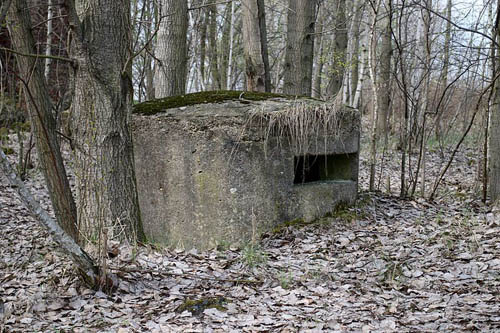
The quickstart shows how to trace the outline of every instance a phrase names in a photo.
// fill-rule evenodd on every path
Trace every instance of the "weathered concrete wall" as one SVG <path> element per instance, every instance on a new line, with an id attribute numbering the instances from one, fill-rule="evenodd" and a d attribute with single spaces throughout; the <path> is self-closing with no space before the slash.
<path id="1" fill-rule="evenodd" d="M 137 180 L 142 217 L 146 233 L 150 239 L 173 247 L 206 249 L 222 242 L 234 243 L 249 240 L 254 232 L 258 233 L 278 224 L 298 218 L 312 220 L 334 210 L 338 202 L 351 203 L 355 200 L 357 191 L 359 136 L 359 114 L 355 111 L 346 109 L 339 113 L 340 130 L 336 136 L 326 135 L 316 128 L 304 132 L 313 139 L 307 140 L 307 147 L 298 147 L 304 144 L 287 136 L 279 137 L 268 131 L 270 120 L 265 116 L 293 106 L 293 102 L 280 99 L 255 102 L 228 101 L 218 104 L 206 104 L 170 109 L 151 115 L 133 115 L 133 126 Z M 326 172 L 332 180 L 294 184 L 297 156 L 307 154 L 321 155 L 340 154 L 337 172 L 334 161 Z M 322 164 L 316 176 L 325 179 Z"/>

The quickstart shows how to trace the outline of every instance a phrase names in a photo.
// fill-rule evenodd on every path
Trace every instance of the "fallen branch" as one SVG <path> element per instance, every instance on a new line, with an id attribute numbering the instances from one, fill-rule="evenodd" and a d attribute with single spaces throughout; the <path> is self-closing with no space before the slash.
<path id="1" fill-rule="evenodd" d="M 60 248 L 72 261 L 76 266 L 80 276 L 86 285 L 92 288 L 100 287 L 103 284 L 99 283 L 99 269 L 94 263 L 92 258 L 57 224 L 39 204 L 17 175 L 7 159 L 5 153 L 0 148 L 0 167 L 11 185 L 15 188 L 23 204 L 34 218 L 48 231 L 52 238 Z"/>

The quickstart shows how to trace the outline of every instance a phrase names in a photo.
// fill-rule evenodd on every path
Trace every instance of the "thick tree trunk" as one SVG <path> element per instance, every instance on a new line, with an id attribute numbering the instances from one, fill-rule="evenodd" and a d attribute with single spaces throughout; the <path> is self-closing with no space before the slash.
<path id="1" fill-rule="evenodd" d="M 265 17 L 263 4 L 263 0 L 242 0 L 243 22 L 243 44 L 245 57 L 246 69 L 247 91 L 270 91 L 270 83 L 269 66 L 265 26 Z"/>
<path id="2" fill-rule="evenodd" d="M 283 90 L 285 94 L 311 96 L 314 41 L 316 0 L 289 0 L 288 16 L 286 49 L 284 69 L 284 85 Z"/>
<path id="3" fill-rule="evenodd" d="M 73 104 L 74 108 L 72 121 L 75 146 L 75 169 L 78 206 L 79 225 L 85 236 L 94 236 L 105 227 L 110 237 L 134 239 L 144 239 L 140 216 L 135 177 L 132 139 L 129 125 L 132 103 L 130 21 L 130 2 L 126 0 L 80 0 L 70 16 L 75 31 L 73 53 L 78 64 L 75 75 L 75 94 Z"/>
<path id="4" fill-rule="evenodd" d="M 154 78 L 155 86 L 155 97 L 158 98 L 184 94 L 186 91 L 187 55 L 187 28 L 188 24 L 187 1 L 169 0 L 162 0 L 159 20 L 160 24 L 157 36 L 157 43 L 155 49 L 155 56 L 160 62 L 157 64 Z"/>
<path id="5" fill-rule="evenodd" d="M 333 98 L 339 93 L 341 93 L 346 65 L 347 43 L 348 45 L 347 34 L 346 0 L 338 0 L 337 5 L 335 23 L 334 51 L 332 56 L 333 60 L 333 67 L 331 70 L 332 75 L 327 89 L 329 98 Z"/>
<path id="6" fill-rule="evenodd" d="M 29 113 L 36 144 L 40 166 L 45 179 L 55 215 L 60 226 L 78 242 L 77 217 L 76 210 L 60 151 L 59 142 L 56 136 L 56 122 L 52 114 L 53 106 L 50 99 L 41 61 L 35 57 L 17 56 L 17 62 L 21 78 L 27 81 L 27 100 Z M 25 0 L 14 0 L 8 14 L 8 25 L 13 45 L 15 49 L 25 54 L 35 54 L 35 43 L 32 33 L 28 8 Z"/>

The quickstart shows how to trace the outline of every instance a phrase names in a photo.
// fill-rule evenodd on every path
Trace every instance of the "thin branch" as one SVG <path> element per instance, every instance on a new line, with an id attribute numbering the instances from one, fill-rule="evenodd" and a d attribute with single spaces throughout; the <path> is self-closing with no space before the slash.
<path id="1" fill-rule="evenodd" d="M 435 195 L 437 189 L 439 185 L 450 166 L 458 150 L 471 129 L 474 122 L 476 116 L 479 111 L 481 103 L 483 97 L 494 85 L 500 76 L 499 72 L 492 81 L 481 93 L 475 106 L 475 110 L 469 123 L 467 128 L 463 134 L 461 138 L 455 147 L 449 160 L 446 166 L 441 172 L 436 180 L 435 184 L 434 184 L 432 192 L 429 197 L 429 200 L 432 201 Z"/>
<path id="2" fill-rule="evenodd" d="M 419 6 L 423 9 L 427 10 L 451 25 L 460 30 L 471 33 L 480 35 L 492 42 L 495 46 L 498 46 L 497 42 L 494 39 L 494 38 L 478 30 L 467 28 L 459 25 L 454 22 L 445 16 L 434 10 L 425 6 L 420 3 L 417 3 L 414 5 Z"/>
<path id="3" fill-rule="evenodd" d="M 36 54 L 32 54 L 20 52 L 9 48 L 1 47 L 0 46 L 0 51 L 10 52 L 11 53 L 22 56 L 27 57 L 57 60 L 72 63 L 74 63 L 74 60 L 69 58 L 57 56 L 48 55 Z"/>
<path id="4" fill-rule="evenodd" d="M 216 2 L 210 3 L 203 5 L 195 7 L 192 7 L 188 8 L 188 12 L 190 10 L 196 10 L 201 9 L 215 5 L 223 4 L 227 4 L 233 2 L 233 0 L 226 0 L 228 1 Z"/>

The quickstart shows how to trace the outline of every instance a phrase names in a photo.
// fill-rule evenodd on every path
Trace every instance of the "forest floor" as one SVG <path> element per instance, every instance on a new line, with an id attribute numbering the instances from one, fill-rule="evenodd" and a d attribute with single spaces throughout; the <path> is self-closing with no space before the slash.
<path id="1" fill-rule="evenodd" d="M 222 248 L 204 252 L 186 252 L 161 249 L 149 246 L 133 247 L 121 246 L 118 256 L 108 262 L 111 267 L 127 269 L 117 271 L 121 280 L 118 290 L 109 295 L 84 288 L 76 277 L 72 264 L 58 251 L 46 232 L 31 218 L 4 177 L 0 174 L 0 332 L 206 332 L 342 332 L 469 331 L 500 332 L 500 215 L 481 203 L 476 178 L 475 149 L 462 149 L 450 169 L 435 201 L 431 203 L 421 199 L 403 200 L 398 198 L 399 170 L 399 155 L 396 151 L 385 160 L 380 184 L 383 192 L 367 193 L 367 162 L 363 156 L 360 165 L 360 193 L 357 205 L 312 225 L 286 228 L 277 234 L 265 235 L 259 243 L 242 249 Z M 39 172 L 32 170 L 26 183 L 45 208 L 49 209 L 49 200 Z M 446 151 L 444 160 L 437 151 L 428 153 L 427 174 L 430 183 L 449 156 Z"/>

